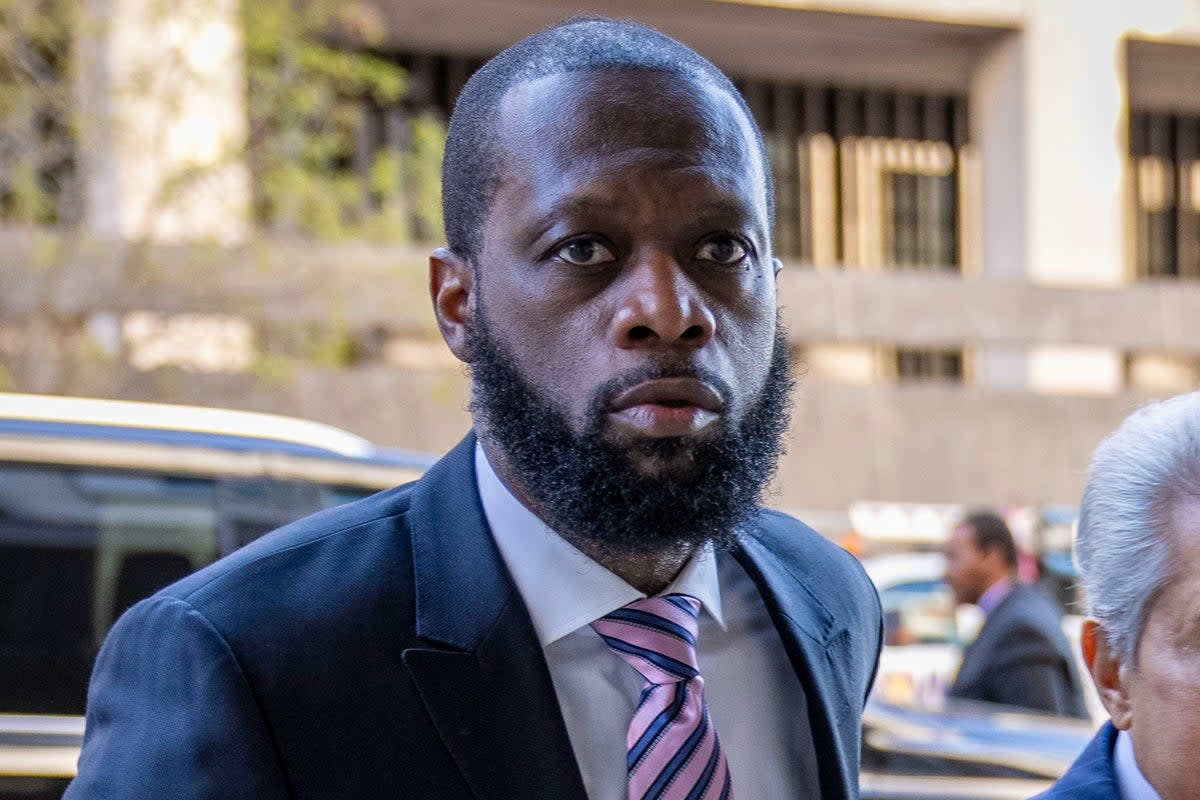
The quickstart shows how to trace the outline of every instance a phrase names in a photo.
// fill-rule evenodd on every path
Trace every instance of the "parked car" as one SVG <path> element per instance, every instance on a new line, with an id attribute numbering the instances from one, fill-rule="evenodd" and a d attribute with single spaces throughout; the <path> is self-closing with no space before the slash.
<path id="1" fill-rule="evenodd" d="M 864 561 L 864 566 L 879 592 L 885 623 L 885 644 L 873 692 L 878 699 L 902 705 L 925 706 L 940 702 L 961 660 L 961 641 L 981 620 L 971 609 L 957 610 L 952 592 L 943 581 L 944 557 L 939 553 L 918 552 L 879 556 Z"/>
<path id="2" fill-rule="evenodd" d="M 416 478 L 434 461 L 431 457 L 379 448 L 345 431 L 312 422 L 266 414 L 153 404 L 0 393 L 0 800 L 57 798 L 74 772 L 82 733 L 86 684 L 97 650 L 115 619 L 134 602 L 283 524 L 320 509 L 350 501 Z"/>
<path id="3" fill-rule="evenodd" d="M 865 711 L 860 786 L 863 800 L 1025 800 L 1051 785 L 1084 749 L 1095 731 L 1091 723 L 982 703 L 954 701 L 935 709 L 918 709 L 871 700 Z"/>

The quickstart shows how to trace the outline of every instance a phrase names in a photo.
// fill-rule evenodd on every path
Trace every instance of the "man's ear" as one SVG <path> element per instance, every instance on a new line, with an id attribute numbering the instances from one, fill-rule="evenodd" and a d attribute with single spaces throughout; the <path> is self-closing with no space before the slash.
<path id="1" fill-rule="evenodd" d="M 1133 718 L 1133 706 L 1129 694 L 1128 673 L 1134 667 L 1122 664 L 1112 649 L 1106 633 L 1097 621 L 1090 619 L 1084 622 L 1081 635 L 1081 649 L 1102 703 L 1106 708 L 1115 727 L 1126 730 L 1131 726 Z"/>
<path id="2" fill-rule="evenodd" d="M 435 315 L 440 332 L 452 353 L 462 362 L 469 363 L 473 360 L 471 328 L 475 300 L 474 291 L 474 269 L 468 261 L 446 248 L 437 248 L 430 257 L 429 287 Z"/>

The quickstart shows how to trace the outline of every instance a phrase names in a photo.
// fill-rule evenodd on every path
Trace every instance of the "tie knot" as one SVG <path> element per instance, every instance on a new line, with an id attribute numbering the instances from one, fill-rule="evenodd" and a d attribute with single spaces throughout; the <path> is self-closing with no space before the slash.
<path id="1" fill-rule="evenodd" d="M 700 601 L 687 595 L 672 594 L 667 596 L 645 598 L 626 605 L 593 622 L 592 627 L 608 645 L 640 673 L 650 684 L 665 684 L 691 680 L 699 675 L 696 656 L 696 642 Z"/>

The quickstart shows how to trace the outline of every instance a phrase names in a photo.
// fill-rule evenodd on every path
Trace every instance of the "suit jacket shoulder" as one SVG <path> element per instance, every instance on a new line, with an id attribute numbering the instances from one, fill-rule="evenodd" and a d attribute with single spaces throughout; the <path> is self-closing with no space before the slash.
<path id="1" fill-rule="evenodd" d="M 988 616 L 976 639 L 965 651 L 961 667 L 949 694 L 954 697 L 1028 707 L 1068 716 L 1086 717 L 1081 684 L 1069 643 L 1061 627 L 1061 615 L 1051 600 L 1034 587 L 1017 585 Z"/>
<path id="2" fill-rule="evenodd" d="M 857 559 L 805 525 L 777 512 L 763 511 L 753 532 L 745 537 L 735 555 L 754 580 L 805 691 L 816 741 L 822 797 L 856 797 L 861 750 L 861 713 L 875 676 L 883 636 L 882 615 L 877 593 Z"/>
<path id="3" fill-rule="evenodd" d="M 159 595 L 176 598 L 201 609 L 220 614 L 229 600 L 236 601 L 240 616 L 252 617 L 258 612 L 275 616 L 284 610 L 277 597 L 274 602 L 257 591 L 265 582 L 273 584 L 284 577 L 294 585 L 303 585 L 309 606 L 323 604 L 323 599 L 344 598 L 346 591 L 374 585 L 378 580 L 360 580 L 359 570 L 368 569 L 376 576 L 387 560 L 400 572 L 411 565 L 408 516 L 416 484 L 409 484 L 380 492 L 365 499 L 318 512 L 269 533 L 224 558 L 165 588 Z M 328 594 L 335 586 L 342 590 L 342 594 Z M 376 562 L 368 567 L 367 559 Z"/>
<path id="4" fill-rule="evenodd" d="M 987 617 L 976 641 L 971 648 L 971 658 L 990 669 L 1001 668 L 1011 663 L 1030 662 L 1054 662 L 1073 663 L 1070 646 L 1061 627 L 1061 615 L 1052 602 L 1033 586 L 1017 585 L 1010 593 Z"/>
<path id="5" fill-rule="evenodd" d="M 766 510 L 761 513 L 760 542 L 778 561 L 781 566 L 793 579 L 798 590 L 805 594 L 816 611 L 815 616 L 821 627 L 805 631 L 815 640 L 822 641 L 852 631 L 856 647 L 855 652 L 864 680 L 861 696 L 865 699 L 873 679 L 882 642 L 882 612 L 877 591 L 859 560 L 854 556 L 805 524 L 781 512 Z"/>
<path id="6" fill-rule="evenodd" d="M 1101 729 L 1061 779 L 1045 792 L 1032 800 L 1122 800 L 1113 764 L 1113 756 L 1117 733 L 1111 722 L 1107 722 Z"/>
<path id="7" fill-rule="evenodd" d="M 317 514 L 280 529 L 136 605 L 120 619 L 102 647 L 89 690 L 88 717 L 78 776 L 65 797 L 147 799 L 392 797 L 400 786 L 411 797 L 488 798 L 531 796 L 526 779 L 566 788 L 557 796 L 576 797 L 577 773 L 564 737 L 556 739 L 557 708 L 536 640 L 512 595 L 483 520 L 471 466 L 473 439 L 467 440 L 416 483 Z M 471 674 L 475 685 L 458 686 L 455 706 L 439 702 L 438 681 L 458 668 L 457 650 L 422 629 L 422 592 L 439 586 L 450 595 L 445 602 L 460 629 L 497 632 L 494 650 L 526 680 L 504 680 L 504 693 L 489 690 L 491 674 Z M 514 709 L 530 709 L 534 722 L 506 752 L 520 768 L 476 761 L 476 769 L 490 772 L 490 785 L 477 792 L 459 755 L 489 734 L 495 742 L 495 719 Z M 439 566 L 420 578 L 417 564 L 432 559 Z M 467 666 L 489 663 L 471 652 Z M 442 581 L 441 572 L 460 576 Z"/>
<path id="8" fill-rule="evenodd" d="M 999 631 L 1006 631 L 1014 627 L 1025 627 L 1035 630 L 1048 641 L 1054 644 L 1065 643 L 1065 636 L 1061 629 L 1061 613 L 1051 600 L 1037 588 L 1021 584 L 1015 585 L 1010 593 L 994 610 L 986 622 Z"/>

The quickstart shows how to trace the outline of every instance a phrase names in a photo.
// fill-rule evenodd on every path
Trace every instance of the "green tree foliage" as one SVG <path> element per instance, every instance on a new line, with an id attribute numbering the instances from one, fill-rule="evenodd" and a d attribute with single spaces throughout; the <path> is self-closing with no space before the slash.
<path id="1" fill-rule="evenodd" d="M 252 168 L 255 175 L 257 218 L 271 231 L 330 239 L 367 236 L 391 241 L 440 237 L 440 162 L 445 131 L 441 121 L 421 116 L 410 121 L 409 146 L 405 150 L 366 152 L 361 140 L 368 105 L 396 107 L 405 92 L 405 72 L 397 65 L 368 51 L 382 37 L 382 25 L 371 4 L 319 0 L 256 0 L 242 3 L 247 59 Z"/>
<path id="2" fill-rule="evenodd" d="M 80 201 L 75 183 L 70 69 L 71 41 L 75 3 L 71 0 L 0 0 L 0 220 L 9 223 L 43 225 L 77 220 Z"/>
<path id="3" fill-rule="evenodd" d="M 341 0 L 244 0 L 241 4 L 247 67 L 247 95 L 251 134 L 247 154 L 254 174 L 256 221 L 268 231 L 335 240 L 362 237 L 391 241 L 440 239 L 440 164 L 445 133 L 444 121 L 431 114 L 407 114 L 403 148 L 370 152 L 361 139 L 367 108 L 397 108 L 406 92 L 406 76 L 402 67 L 372 51 L 383 39 L 383 20 L 372 3 Z M 76 130 L 72 77 L 77 0 L 0 0 L 0 222 L 35 225 L 79 222 L 83 198 L 75 170 Z M 174 13 L 170 5 L 200 0 L 167 0 L 160 13 Z"/>

